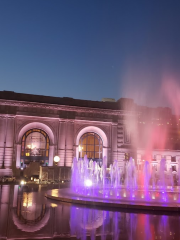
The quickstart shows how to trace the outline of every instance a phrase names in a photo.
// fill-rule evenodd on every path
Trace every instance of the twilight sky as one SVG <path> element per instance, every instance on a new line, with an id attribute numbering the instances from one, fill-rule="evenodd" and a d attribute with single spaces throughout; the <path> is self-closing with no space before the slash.
<path id="1" fill-rule="evenodd" d="M 162 83 L 174 81 L 179 87 L 180 79 L 180 0 L 158 0 L 152 1 L 124 0 L 93 0 L 87 1 L 81 0 L 0 0 L 0 90 L 9 90 L 18 92 L 45 95 L 93 100 L 100 100 L 105 97 L 118 99 L 122 97 L 132 97 L 138 104 L 151 106 L 170 105 L 162 89 Z M 170 92 L 172 87 L 167 87 Z"/>

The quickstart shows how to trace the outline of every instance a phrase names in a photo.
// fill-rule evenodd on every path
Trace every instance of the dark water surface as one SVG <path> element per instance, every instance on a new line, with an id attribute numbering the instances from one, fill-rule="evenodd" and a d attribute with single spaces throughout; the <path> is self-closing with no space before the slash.
<path id="1" fill-rule="evenodd" d="M 111 239 L 134 240 L 151 240 L 156 239 L 169 240 L 173 239 L 180 240 L 180 215 L 176 214 L 170 214 L 155 212 L 131 212 L 124 209 L 104 209 L 90 208 L 79 205 L 74 205 L 52 201 L 45 198 L 44 195 L 47 190 L 54 188 L 67 187 L 67 185 L 56 185 L 51 186 L 39 185 L 32 185 L 20 187 L 17 185 L 0 185 L 0 239 L 75 239 L 96 239 L 107 240 Z"/>

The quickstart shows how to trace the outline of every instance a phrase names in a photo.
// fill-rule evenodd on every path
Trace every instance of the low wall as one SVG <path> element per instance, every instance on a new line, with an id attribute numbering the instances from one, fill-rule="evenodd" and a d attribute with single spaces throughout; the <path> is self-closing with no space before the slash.
<path id="1" fill-rule="evenodd" d="M 58 182 L 63 180 L 66 181 L 70 181 L 71 177 L 71 167 L 57 166 L 51 166 L 53 167 L 45 166 L 40 166 L 40 170 L 39 177 L 40 182 L 46 181 L 49 182 Z"/>

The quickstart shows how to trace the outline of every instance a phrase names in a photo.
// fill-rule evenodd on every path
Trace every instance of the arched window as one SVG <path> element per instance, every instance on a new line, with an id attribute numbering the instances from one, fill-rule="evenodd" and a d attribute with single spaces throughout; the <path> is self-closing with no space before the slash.
<path id="1" fill-rule="evenodd" d="M 47 134 L 43 130 L 39 129 L 31 129 L 26 132 L 22 138 L 21 153 L 21 165 L 22 167 L 22 163 L 27 164 L 31 162 L 32 161 L 38 161 L 43 165 L 48 165 L 49 155 L 49 138 Z"/>
<path id="2" fill-rule="evenodd" d="M 98 161 L 102 161 L 103 144 L 102 140 L 98 134 L 91 132 L 89 132 L 82 135 L 79 141 L 79 157 L 84 157 L 84 155 L 87 155 L 88 159 L 92 159 Z"/>

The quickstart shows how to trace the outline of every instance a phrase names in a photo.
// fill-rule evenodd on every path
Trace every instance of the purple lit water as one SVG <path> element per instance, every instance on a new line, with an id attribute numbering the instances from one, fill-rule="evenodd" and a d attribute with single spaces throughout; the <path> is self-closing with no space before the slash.
<path id="1" fill-rule="evenodd" d="M 161 159 L 159 172 L 155 172 L 154 168 L 150 169 L 150 163 L 147 161 L 144 162 L 144 166 L 142 171 L 138 173 L 135 163 L 134 159 L 130 158 L 123 168 L 119 168 L 117 160 L 115 160 L 107 169 L 106 157 L 105 162 L 101 167 L 95 162 L 89 161 L 86 155 L 83 161 L 83 159 L 78 160 L 74 157 L 73 161 L 71 189 L 75 196 L 87 197 L 93 199 L 94 197 L 94 201 L 105 198 L 107 201 L 114 200 L 121 202 L 136 203 L 158 203 L 158 206 L 161 202 L 163 207 L 167 204 L 175 205 L 180 203 L 180 195 L 179 186 L 174 186 L 173 176 L 172 171 L 169 171 L 169 175 L 167 175 L 166 170 L 166 163 L 165 159 Z"/>
<path id="2" fill-rule="evenodd" d="M 114 210 L 110 209 L 81 207 L 81 205 L 75 205 L 48 200 L 44 196 L 45 192 L 49 189 L 66 186 L 62 184 L 57 186 L 51 185 L 47 186 L 43 185 L 31 185 L 22 187 L 10 185 L 0 185 L 0 239 L 70 239 L 93 240 L 97 239 L 106 240 L 111 239 L 116 240 L 120 239 L 125 240 L 153 240 L 157 239 L 170 240 L 179 240 L 180 232 L 180 216 L 176 214 L 167 215 L 166 213 L 160 214 L 157 212 L 139 212 L 122 209 Z"/>

